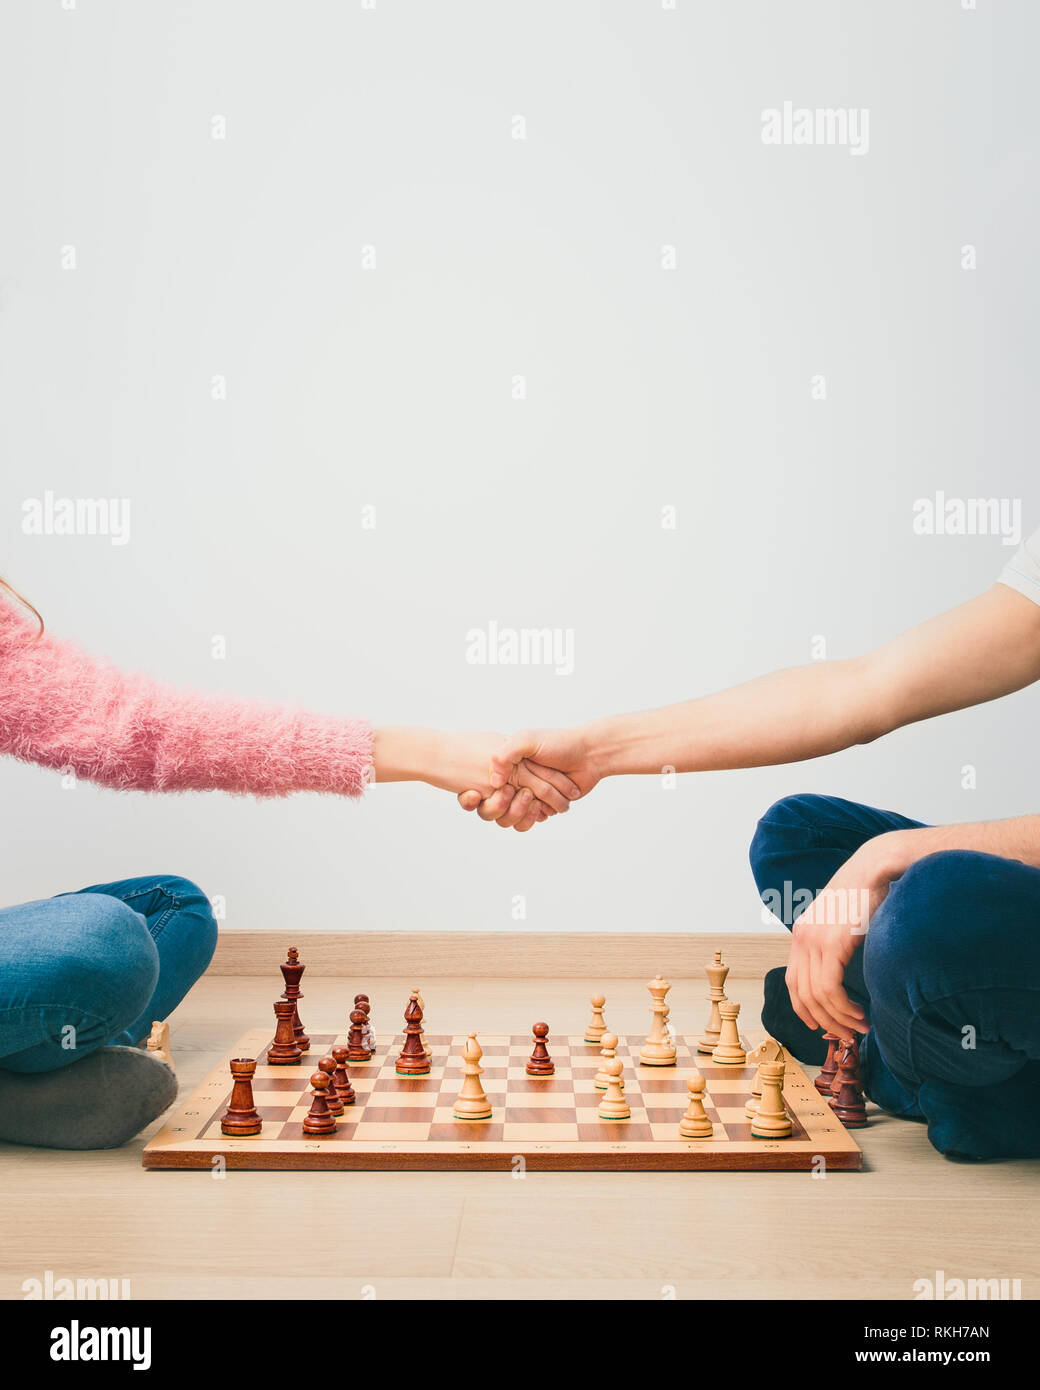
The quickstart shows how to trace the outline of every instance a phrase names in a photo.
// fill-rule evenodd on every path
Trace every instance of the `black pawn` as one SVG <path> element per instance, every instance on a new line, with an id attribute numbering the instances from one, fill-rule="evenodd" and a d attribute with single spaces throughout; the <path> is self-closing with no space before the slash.
<path id="1" fill-rule="evenodd" d="M 555 1068 L 546 1045 L 549 1028 L 545 1022 L 534 1023 L 532 1031 L 534 1043 L 533 1050 L 526 1067 L 526 1074 L 533 1076 L 550 1076 L 554 1074 Z"/>

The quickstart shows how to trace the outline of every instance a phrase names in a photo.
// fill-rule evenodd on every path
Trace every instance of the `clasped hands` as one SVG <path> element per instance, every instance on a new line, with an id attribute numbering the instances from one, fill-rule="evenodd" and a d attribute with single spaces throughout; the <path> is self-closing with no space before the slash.
<path id="1" fill-rule="evenodd" d="M 476 739 L 487 746 L 487 769 L 482 778 L 458 794 L 459 805 L 466 811 L 476 811 L 481 819 L 523 832 L 555 815 L 567 812 L 571 803 L 590 792 L 602 775 L 593 755 L 588 737 L 580 730 L 523 731 L 504 740 L 494 735 L 459 736 L 463 743 Z M 467 754 L 481 756 L 476 746 Z"/>

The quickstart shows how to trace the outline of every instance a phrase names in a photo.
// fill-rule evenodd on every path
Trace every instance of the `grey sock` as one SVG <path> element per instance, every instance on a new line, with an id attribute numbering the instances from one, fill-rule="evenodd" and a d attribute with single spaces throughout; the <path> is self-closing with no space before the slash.
<path id="1" fill-rule="evenodd" d="M 121 1146 L 170 1106 L 178 1092 L 175 1074 L 152 1054 L 133 1047 L 107 1046 L 66 1067 L 46 1073 L 22 1074 L 0 1069 L 0 1141 L 31 1146 L 82 1150 Z"/>

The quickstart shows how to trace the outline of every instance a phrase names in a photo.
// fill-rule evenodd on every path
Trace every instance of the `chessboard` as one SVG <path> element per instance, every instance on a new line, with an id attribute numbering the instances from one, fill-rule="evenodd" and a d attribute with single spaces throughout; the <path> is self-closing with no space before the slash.
<path id="1" fill-rule="evenodd" d="M 600 1047 L 575 1036 L 552 1039 L 553 1077 L 530 1077 L 524 1070 L 532 1048 L 531 1036 L 481 1036 L 483 1085 L 493 1110 L 489 1120 L 453 1120 L 465 1035 L 426 1035 L 425 1044 L 432 1055 L 430 1073 L 416 1077 L 399 1076 L 394 1068 L 404 1035 L 377 1035 L 373 1058 L 348 1064 L 356 1101 L 338 1117 L 335 1133 L 313 1137 L 302 1130 L 311 1097 L 308 1079 L 318 1059 L 347 1042 L 347 1034 L 310 1032 L 311 1047 L 298 1066 L 271 1065 L 266 1061 L 272 1033 L 267 1029 L 248 1033 L 185 1102 L 179 1105 L 143 1151 L 143 1166 L 154 1169 L 211 1169 L 221 1163 L 229 1169 L 516 1169 L 518 1157 L 531 1170 L 795 1170 L 860 1168 L 862 1151 L 794 1059 L 786 1055 L 782 1097 L 794 1125 L 791 1136 L 773 1141 L 753 1137 L 744 1109 L 761 1057 L 776 1055 L 776 1043 L 749 1051 L 746 1065 L 723 1065 L 696 1051 L 696 1036 L 676 1036 L 676 1065 L 650 1066 L 638 1063 L 641 1039 L 618 1039 L 631 1117 L 624 1120 L 600 1120 L 594 1079 L 601 1064 Z M 256 1137 L 229 1138 L 221 1133 L 221 1119 L 231 1095 L 230 1059 L 257 1058 L 252 1095 L 264 1126 Z M 689 1098 L 686 1083 L 695 1068 L 706 1078 L 705 1109 L 715 1128 L 711 1138 L 686 1140 L 677 1131 Z"/>

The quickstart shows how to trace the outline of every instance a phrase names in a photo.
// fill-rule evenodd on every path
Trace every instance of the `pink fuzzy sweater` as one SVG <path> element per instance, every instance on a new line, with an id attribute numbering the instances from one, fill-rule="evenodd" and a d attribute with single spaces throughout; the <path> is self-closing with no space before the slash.
<path id="1" fill-rule="evenodd" d="M 326 717 L 217 696 L 200 696 L 174 690 L 144 676 L 127 673 L 47 634 L 35 641 L 36 626 L 8 601 L 0 599 L 0 752 L 54 769 L 72 768 L 77 776 L 114 788 L 162 791 L 209 790 L 272 796 L 307 790 L 358 796 L 368 782 L 372 752 L 372 732 L 366 721 Z"/>

